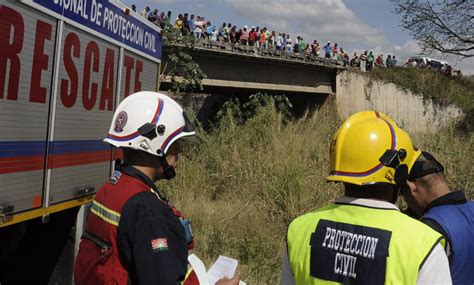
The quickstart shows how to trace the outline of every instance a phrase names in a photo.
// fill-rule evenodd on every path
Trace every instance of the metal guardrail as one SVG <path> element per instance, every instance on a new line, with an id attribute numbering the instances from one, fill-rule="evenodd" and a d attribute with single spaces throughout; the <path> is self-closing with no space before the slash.
<path id="1" fill-rule="evenodd" d="M 318 56 L 311 55 L 307 56 L 303 53 L 297 53 L 290 51 L 278 50 L 275 48 L 259 48 L 255 46 L 249 46 L 237 44 L 219 42 L 206 39 L 202 39 L 195 42 L 195 48 L 210 50 L 224 51 L 229 52 L 246 55 L 252 55 L 269 58 L 273 58 L 282 59 L 299 62 L 313 63 L 321 65 L 333 66 L 337 66 L 339 68 L 343 68 L 336 59 L 330 59 Z"/>

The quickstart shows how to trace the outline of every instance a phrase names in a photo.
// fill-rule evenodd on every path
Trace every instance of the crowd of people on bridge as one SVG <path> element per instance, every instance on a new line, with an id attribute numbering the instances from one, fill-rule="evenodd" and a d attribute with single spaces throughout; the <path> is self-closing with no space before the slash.
<path id="1" fill-rule="evenodd" d="M 383 54 L 376 54 L 371 50 L 366 50 L 360 53 L 354 52 L 352 56 L 342 47 L 330 41 L 323 45 L 318 40 L 306 41 L 302 36 L 298 35 L 293 39 L 289 33 L 283 32 L 277 32 L 266 27 L 250 26 L 245 25 L 239 28 L 231 23 L 223 23 L 217 27 L 209 20 L 202 16 L 185 13 L 179 14 L 173 22 L 172 19 L 172 11 L 161 12 L 157 9 L 152 10 L 147 5 L 139 14 L 144 18 L 154 23 L 162 28 L 166 26 L 173 27 L 185 35 L 193 35 L 197 41 L 205 41 L 249 48 L 258 52 L 267 51 L 275 51 L 275 54 L 282 56 L 295 55 L 299 55 L 307 61 L 315 61 L 319 58 L 331 59 L 334 64 L 346 67 L 350 67 L 364 71 L 370 71 L 374 68 L 388 68 L 397 66 L 398 62 L 396 56 L 388 54 L 385 59 Z M 138 13 L 135 5 L 132 5 L 132 10 Z"/>

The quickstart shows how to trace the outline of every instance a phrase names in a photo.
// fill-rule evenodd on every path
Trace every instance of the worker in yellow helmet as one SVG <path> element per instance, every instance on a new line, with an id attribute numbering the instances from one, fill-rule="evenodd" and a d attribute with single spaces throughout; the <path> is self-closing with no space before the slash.
<path id="1" fill-rule="evenodd" d="M 334 203 L 296 218 L 289 226 L 287 234 L 287 249 L 284 258 L 280 284 L 451 284 L 448 260 L 441 244 L 442 236 L 426 225 L 401 213 L 395 204 L 400 191 L 400 187 L 406 183 L 409 172 L 421 152 L 414 147 L 408 134 L 397 126 L 394 121 L 382 113 L 371 111 L 355 113 L 348 118 L 334 135 L 330 148 L 330 174 L 326 180 L 344 183 L 345 194 Z"/>

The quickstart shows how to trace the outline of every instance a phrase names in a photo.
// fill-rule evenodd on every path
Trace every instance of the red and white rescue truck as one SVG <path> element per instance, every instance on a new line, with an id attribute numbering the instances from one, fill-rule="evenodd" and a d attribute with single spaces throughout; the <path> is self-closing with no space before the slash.
<path id="1" fill-rule="evenodd" d="M 53 240 L 59 235 L 69 236 L 70 228 L 63 229 L 65 222 L 62 213 L 68 213 L 75 223 L 77 208 L 91 201 L 92 196 L 112 172 L 114 157 L 111 148 L 102 142 L 111 122 L 115 106 L 126 96 L 137 91 L 157 89 L 162 46 L 161 30 L 156 26 L 118 2 L 105 0 L 0 0 L 0 242 L 0 284 L 4 263 L 12 263 L 12 256 L 18 260 L 18 250 L 24 248 L 23 239 L 33 243 L 29 252 L 30 257 L 41 247 L 55 246 L 42 241 Z"/>

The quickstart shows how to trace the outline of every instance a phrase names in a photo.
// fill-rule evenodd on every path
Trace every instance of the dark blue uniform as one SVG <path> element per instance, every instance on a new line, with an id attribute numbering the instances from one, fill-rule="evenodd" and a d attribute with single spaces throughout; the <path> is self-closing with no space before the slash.
<path id="1" fill-rule="evenodd" d="M 422 221 L 429 225 L 442 234 L 448 242 L 449 250 L 448 254 L 450 262 L 450 268 L 453 284 L 474 284 L 474 202 L 467 200 L 463 191 L 455 191 L 438 198 L 429 204 L 423 217 Z"/>

